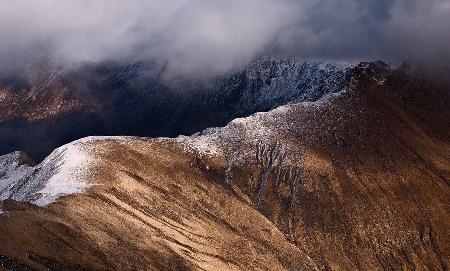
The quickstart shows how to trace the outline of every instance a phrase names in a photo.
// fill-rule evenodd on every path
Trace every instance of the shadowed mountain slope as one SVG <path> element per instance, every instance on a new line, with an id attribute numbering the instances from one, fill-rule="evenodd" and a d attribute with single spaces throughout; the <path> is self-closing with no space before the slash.
<path id="1" fill-rule="evenodd" d="M 116 63 L 88 64 L 70 69 L 58 68 L 44 62 L 36 62 L 21 74 L 0 80 L 0 155 L 19 150 L 25 152 L 33 158 L 40 161 L 56 148 L 79 138 L 95 135 L 162 136 L 173 137 L 180 135 L 189 135 L 209 127 L 222 126 L 237 117 L 243 117 L 261 111 L 267 111 L 290 102 L 305 101 L 314 101 L 331 92 L 338 92 L 346 86 L 346 77 L 355 64 L 349 63 L 317 63 L 296 59 L 263 58 L 244 67 L 237 68 L 231 72 L 206 78 L 164 78 L 164 65 L 153 63 L 120 64 Z"/>

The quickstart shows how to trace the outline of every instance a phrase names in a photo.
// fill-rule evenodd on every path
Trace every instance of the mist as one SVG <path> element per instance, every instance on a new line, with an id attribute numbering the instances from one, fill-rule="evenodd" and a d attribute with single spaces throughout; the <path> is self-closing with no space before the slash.
<path id="1" fill-rule="evenodd" d="M 332 60 L 372 60 L 399 61 L 407 59 L 442 61 L 450 58 L 450 1 L 446 0 L 344 0 L 340 1 L 330 0 L 176 0 L 169 1 L 159 0 L 64 0 L 18 0 L 12 1 L 0 0 L 0 70 L 8 70 L 25 65 L 37 58 L 47 58 L 60 65 L 75 65 L 87 62 L 114 61 L 136 61 L 150 59 L 168 63 L 171 71 L 177 73 L 192 73 L 223 72 L 234 66 L 243 64 L 260 55 L 280 55 Z"/>

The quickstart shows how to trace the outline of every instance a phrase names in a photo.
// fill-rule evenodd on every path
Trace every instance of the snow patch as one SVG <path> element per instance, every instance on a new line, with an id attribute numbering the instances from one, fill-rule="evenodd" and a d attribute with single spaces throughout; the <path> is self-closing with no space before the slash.
<path id="1" fill-rule="evenodd" d="M 94 161 L 87 149 L 86 144 L 95 139 L 91 138 L 79 140 L 63 146 L 57 149 L 41 163 L 35 167 L 20 164 L 20 153 L 14 153 L 0 157 L 0 202 L 7 199 L 32 203 L 41 206 L 45 206 L 55 201 L 62 196 L 81 193 L 93 185 L 88 181 L 90 174 L 89 167 L 94 166 Z"/>
<path id="2" fill-rule="evenodd" d="M 79 193 L 83 192 L 91 186 L 87 178 L 90 172 L 85 169 L 92 165 L 92 160 L 86 151 L 83 147 L 86 139 L 74 143 L 66 145 L 58 149 L 44 161 L 42 167 L 49 170 L 45 177 L 49 177 L 41 189 L 36 192 L 36 194 L 40 195 L 38 199 L 32 202 L 40 206 L 44 206 L 53 202 L 58 198 L 67 195 Z"/>
<path id="3" fill-rule="evenodd" d="M 222 152 L 218 145 L 214 143 L 208 135 L 198 135 L 189 137 L 184 136 L 180 136 L 175 140 L 180 143 L 184 146 L 186 152 L 187 151 L 193 151 L 197 153 L 202 156 L 217 156 L 221 154 Z"/>

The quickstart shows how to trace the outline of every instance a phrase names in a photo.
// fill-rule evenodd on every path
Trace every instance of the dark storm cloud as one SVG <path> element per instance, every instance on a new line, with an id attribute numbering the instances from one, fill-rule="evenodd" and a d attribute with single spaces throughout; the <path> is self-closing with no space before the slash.
<path id="1" fill-rule="evenodd" d="M 308 1 L 306 16 L 301 19 L 287 31 L 282 33 L 276 45 L 281 52 L 299 53 L 312 57 L 345 59 L 350 58 L 360 58 L 397 60 L 413 58 L 449 58 L 450 43 L 450 0 L 437 0 L 425 1 L 408 0 L 350 1 L 318 0 L 320 1 Z"/>
<path id="2" fill-rule="evenodd" d="M 244 63 L 257 55 L 271 53 L 330 59 L 376 59 L 397 60 L 413 58 L 450 58 L 450 0 L 280 0 L 170 0 L 32 0 L 0 0 L 0 55 L 3 67 L 23 63 L 36 56 L 51 57 L 56 63 L 71 64 L 87 61 L 118 60 L 131 60 L 151 58 L 169 62 L 172 69 L 183 72 L 190 71 L 222 71 L 234 65 Z"/>

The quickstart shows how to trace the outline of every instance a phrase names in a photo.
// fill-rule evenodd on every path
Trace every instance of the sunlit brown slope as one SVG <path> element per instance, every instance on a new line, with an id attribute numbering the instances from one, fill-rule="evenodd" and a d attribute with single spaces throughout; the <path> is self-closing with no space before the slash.
<path id="1" fill-rule="evenodd" d="M 391 70 L 380 63 L 361 65 L 352 78 L 352 88 L 317 103 L 291 105 L 244 119 L 237 119 L 224 128 L 209 130 L 195 137 L 182 137 L 177 139 L 89 138 L 80 143 L 93 160 L 86 169 L 92 186 L 86 193 L 65 197 L 44 208 L 6 200 L 4 208 L 8 213 L 0 217 L 0 261 L 6 269 L 67 270 L 381 270 L 447 270 L 450 264 L 450 118 L 448 110 L 449 92 L 397 70 Z"/>

